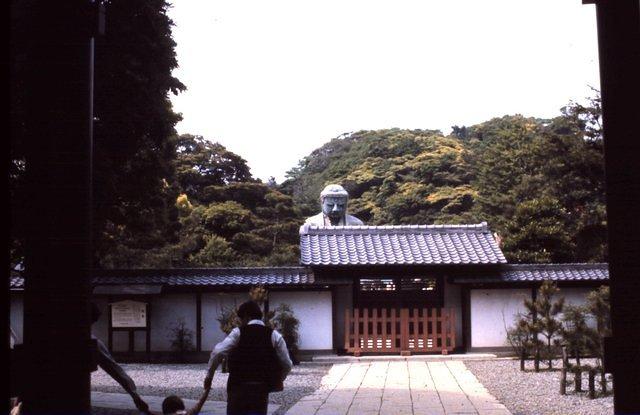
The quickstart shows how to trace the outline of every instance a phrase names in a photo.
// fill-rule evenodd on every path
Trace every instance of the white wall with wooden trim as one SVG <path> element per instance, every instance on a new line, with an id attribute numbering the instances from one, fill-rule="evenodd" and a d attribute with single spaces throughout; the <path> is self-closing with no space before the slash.
<path id="1" fill-rule="evenodd" d="M 472 348 L 486 347 L 493 348 L 508 347 L 506 329 L 511 328 L 517 319 L 517 314 L 526 312 L 524 305 L 524 299 L 532 299 L 532 288 L 504 288 L 502 289 L 470 289 L 470 308 L 471 344 Z M 557 295 L 565 298 L 565 304 L 581 305 L 585 304 L 587 295 L 596 288 L 582 287 L 561 287 Z"/>
<path id="2" fill-rule="evenodd" d="M 202 334 L 202 351 L 210 351 L 214 348 L 216 344 L 224 339 L 226 335 L 220 328 L 220 324 L 217 319 L 221 314 L 223 308 L 228 307 L 236 308 L 245 301 L 249 300 L 247 292 L 235 293 L 230 293 L 215 292 L 211 293 L 203 293 L 201 302 Z"/>
<path id="3" fill-rule="evenodd" d="M 315 291 L 275 292 L 271 291 L 269 295 L 269 306 L 271 310 L 275 310 L 279 304 L 284 303 L 289 305 L 300 322 L 299 331 L 299 349 L 304 350 L 331 350 L 333 347 L 333 326 L 332 303 L 332 293 L 329 291 Z"/>

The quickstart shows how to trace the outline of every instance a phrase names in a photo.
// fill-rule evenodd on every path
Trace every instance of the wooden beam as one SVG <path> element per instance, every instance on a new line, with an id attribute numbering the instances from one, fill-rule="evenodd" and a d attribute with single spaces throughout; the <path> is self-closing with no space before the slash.
<path id="1" fill-rule="evenodd" d="M 640 95 L 640 6 L 639 0 L 600 0 L 596 4 L 603 121 L 609 260 L 611 302 L 612 340 L 605 343 L 613 349 L 605 347 L 605 360 L 612 365 L 615 382 L 614 395 L 614 413 L 640 413 L 640 384 L 636 378 L 640 370 L 640 355 L 637 350 L 640 339 L 640 315 L 637 311 L 638 301 L 640 264 L 638 260 L 640 256 L 640 203 L 640 141 L 637 136 L 637 122 L 640 118 L 640 107 L 637 100 Z"/>
<path id="2" fill-rule="evenodd" d="M 202 349 L 202 321 L 201 304 L 202 300 L 200 290 L 196 294 L 196 351 L 201 353 Z"/>

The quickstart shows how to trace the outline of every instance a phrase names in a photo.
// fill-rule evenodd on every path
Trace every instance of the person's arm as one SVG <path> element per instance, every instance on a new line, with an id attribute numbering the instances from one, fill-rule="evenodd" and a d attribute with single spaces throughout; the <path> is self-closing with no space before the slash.
<path id="1" fill-rule="evenodd" d="M 231 350 L 237 346 L 240 336 L 240 331 L 238 328 L 234 328 L 224 340 L 216 345 L 212 351 L 209 360 L 207 374 L 205 378 L 204 386 L 205 390 L 210 388 L 214 373 L 216 369 L 224 357 L 228 355 Z"/>
<path id="2" fill-rule="evenodd" d="M 272 334 L 272 342 L 282 369 L 282 381 L 286 378 L 293 366 L 293 364 L 290 358 L 286 343 L 284 339 L 280 333 L 274 330 Z"/>
<path id="3" fill-rule="evenodd" d="M 138 409 L 143 412 L 148 412 L 148 406 L 144 400 L 138 395 L 135 383 L 126 373 L 119 364 L 115 361 L 102 341 L 96 339 L 98 348 L 97 361 L 98 365 L 117 382 L 119 383 L 132 398 Z"/>
<path id="4" fill-rule="evenodd" d="M 204 404 L 205 403 L 210 391 L 210 388 L 205 388 L 199 400 L 195 406 L 187 412 L 187 415 L 195 415 L 199 414 Z"/>

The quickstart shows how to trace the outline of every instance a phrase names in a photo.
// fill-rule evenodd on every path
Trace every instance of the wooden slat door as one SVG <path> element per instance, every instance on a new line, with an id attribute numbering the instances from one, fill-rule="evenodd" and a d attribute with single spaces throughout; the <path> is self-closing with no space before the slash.
<path id="1" fill-rule="evenodd" d="M 345 350 L 359 356 L 362 353 L 400 353 L 404 354 L 438 352 L 446 354 L 455 348 L 455 313 L 454 309 L 434 308 L 411 309 L 403 308 L 399 310 L 383 308 L 357 308 L 345 311 Z"/>

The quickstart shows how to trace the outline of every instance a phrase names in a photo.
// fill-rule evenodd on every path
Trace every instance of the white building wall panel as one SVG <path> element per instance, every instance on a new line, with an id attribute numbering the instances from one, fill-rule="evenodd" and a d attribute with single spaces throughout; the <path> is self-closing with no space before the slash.
<path id="1" fill-rule="evenodd" d="M 300 322 L 299 329 L 299 348 L 302 350 L 330 350 L 333 346 L 333 330 L 332 301 L 331 292 L 327 291 L 299 291 L 297 292 L 271 292 L 269 295 L 269 306 L 271 310 L 275 310 L 279 304 L 285 303 L 289 305 Z"/>
<path id="2" fill-rule="evenodd" d="M 524 298 L 531 298 L 531 289 L 472 289 L 470 293 L 471 347 L 503 347 L 508 346 L 506 335 L 506 329 L 512 326 L 517 318 L 517 313 L 525 311 L 524 304 Z"/>
<path id="3" fill-rule="evenodd" d="M 249 300 L 247 292 L 239 293 L 218 293 L 203 293 L 201 297 L 202 341 L 202 351 L 211 351 L 217 343 L 223 340 L 226 336 L 224 332 L 220 329 L 220 324 L 217 319 L 221 313 L 224 307 L 229 307 L 236 308 L 245 301 Z"/>
<path id="4" fill-rule="evenodd" d="M 172 328 L 183 318 L 187 329 L 191 330 L 193 343 L 195 348 L 196 336 L 196 295 L 192 293 L 187 294 L 170 294 L 154 297 L 151 301 L 151 308 L 150 312 L 151 324 L 151 351 L 172 351 L 171 345 L 172 339 Z"/>

